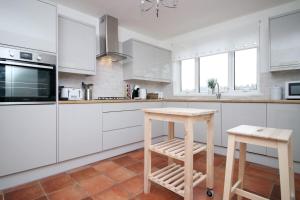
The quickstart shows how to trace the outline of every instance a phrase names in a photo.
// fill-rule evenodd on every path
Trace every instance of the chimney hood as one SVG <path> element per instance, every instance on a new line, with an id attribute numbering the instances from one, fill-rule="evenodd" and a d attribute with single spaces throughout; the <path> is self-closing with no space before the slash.
<path id="1" fill-rule="evenodd" d="M 115 62 L 125 61 L 130 59 L 132 57 L 125 54 L 120 53 L 119 51 L 118 30 L 118 19 L 108 15 L 105 15 L 100 18 L 99 23 L 99 30 L 100 40 L 99 38 L 100 44 L 100 52 L 97 56 L 97 58 L 101 60 L 105 60 Z"/>

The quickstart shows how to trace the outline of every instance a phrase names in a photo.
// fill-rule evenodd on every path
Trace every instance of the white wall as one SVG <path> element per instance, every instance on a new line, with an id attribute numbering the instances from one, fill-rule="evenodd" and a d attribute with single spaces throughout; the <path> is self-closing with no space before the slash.
<path id="1" fill-rule="evenodd" d="M 259 35 L 260 51 L 260 58 L 259 65 L 260 79 L 259 84 L 262 95 L 263 94 L 262 98 L 269 98 L 270 92 L 270 87 L 277 85 L 284 87 L 284 81 L 296 80 L 300 80 L 300 70 L 297 71 L 281 72 L 272 73 L 268 72 L 269 68 L 268 34 L 268 21 L 269 17 L 278 15 L 295 10 L 300 9 L 300 1 L 290 3 L 269 9 L 252 14 L 241 17 L 218 24 L 205 28 L 196 30 L 188 33 L 177 36 L 166 41 L 171 47 L 171 50 L 175 52 L 174 58 L 176 55 L 176 46 L 184 46 L 192 43 L 196 44 L 199 43 L 199 38 L 211 34 L 215 34 L 217 30 L 221 30 L 220 33 L 226 32 L 226 30 L 234 29 L 234 27 L 239 27 L 245 24 L 258 23 L 260 20 L 260 31 Z M 167 91 L 172 91 L 169 86 L 165 91 L 169 96 L 173 95 Z M 196 55 L 191 54 L 191 58 Z M 190 52 L 194 52 L 191 49 Z"/>
<path id="2" fill-rule="evenodd" d="M 97 61 L 97 76 L 88 76 L 75 74 L 63 73 L 59 73 L 59 84 L 64 86 L 69 87 L 81 88 L 81 82 L 94 83 L 93 97 L 95 98 L 101 96 L 124 96 L 124 92 L 123 73 L 123 68 L 121 64 L 117 63 L 102 63 L 99 61 Z M 97 52 L 99 52 L 99 28 L 98 19 L 89 15 L 80 12 L 58 4 L 58 14 L 80 21 L 84 23 L 92 25 L 96 27 L 97 35 Z M 133 31 L 127 29 L 123 27 L 119 26 L 119 41 L 120 43 L 132 38 L 136 39 L 165 48 L 171 49 L 170 48 L 169 44 L 162 41 L 156 40 L 152 38 Z M 142 87 L 150 88 L 150 91 L 162 90 L 163 85 L 153 83 L 139 82 L 131 82 L 131 84 L 138 84 Z"/>

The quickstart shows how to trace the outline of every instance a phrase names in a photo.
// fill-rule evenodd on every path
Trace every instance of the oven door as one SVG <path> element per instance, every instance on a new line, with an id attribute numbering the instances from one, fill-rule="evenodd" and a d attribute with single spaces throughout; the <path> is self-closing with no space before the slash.
<path id="1" fill-rule="evenodd" d="M 288 95 L 290 99 L 300 99 L 300 82 L 292 82 L 288 83 Z"/>
<path id="2" fill-rule="evenodd" d="M 0 103 L 22 103 L 26 102 L 29 103 L 46 103 L 55 102 L 56 98 L 56 73 L 55 66 L 51 65 L 45 65 L 23 62 L 7 60 L 0 60 Z"/>

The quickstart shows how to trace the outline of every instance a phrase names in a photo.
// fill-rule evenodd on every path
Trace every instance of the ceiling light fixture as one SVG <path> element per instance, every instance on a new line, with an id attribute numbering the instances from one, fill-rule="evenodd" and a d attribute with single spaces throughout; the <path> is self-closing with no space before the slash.
<path id="1" fill-rule="evenodd" d="M 169 8 L 176 8 L 178 4 L 178 0 L 141 0 L 141 10 L 142 12 L 146 12 L 152 9 L 153 7 L 156 11 L 156 15 L 158 19 L 159 16 L 159 10 L 161 6 Z"/>

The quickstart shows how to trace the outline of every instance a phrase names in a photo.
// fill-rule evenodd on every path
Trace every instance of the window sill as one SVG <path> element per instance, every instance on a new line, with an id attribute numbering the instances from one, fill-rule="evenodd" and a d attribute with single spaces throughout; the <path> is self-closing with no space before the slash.
<path id="1" fill-rule="evenodd" d="M 221 99 L 226 98 L 237 98 L 242 97 L 246 98 L 250 97 L 252 98 L 254 97 L 263 98 L 264 96 L 261 92 L 255 91 L 251 92 L 240 92 L 228 93 L 230 92 L 225 93 L 221 93 Z M 182 93 L 175 93 L 174 96 L 183 97 L 198 97 L 215 98 L 216 96 L 216 94 L 197 93 L 184 93 L 180 92 Z"/>

